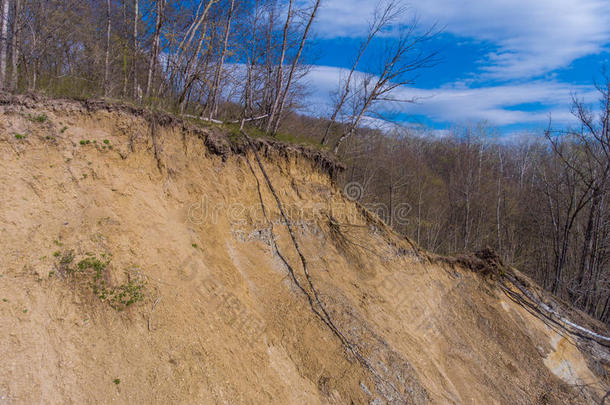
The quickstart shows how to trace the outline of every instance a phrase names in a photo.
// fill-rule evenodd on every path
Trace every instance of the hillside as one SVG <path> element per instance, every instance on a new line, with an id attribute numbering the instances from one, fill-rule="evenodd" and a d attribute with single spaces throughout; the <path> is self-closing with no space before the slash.
<path id="1" fill-rule="evenodd" d="M 332 182 L 332 175 L 341 165 L 320 152 L 260 139 L 252 140 L 214 128 L 199 128 L 168 115 L 94 101 L 52 100 L 4 95 L 0 96 L 0 324 L 0 403 L 367 404 L 598 404 L 610 387 L 607 332 L 603 326 L 547 295 L 516 270 L 501 265 L 490 251 L 453 259 L 433 256 L 396 234 L 361 206 L 345 198 Z M 569 318 L 573 325 L 550 313 Z"/>

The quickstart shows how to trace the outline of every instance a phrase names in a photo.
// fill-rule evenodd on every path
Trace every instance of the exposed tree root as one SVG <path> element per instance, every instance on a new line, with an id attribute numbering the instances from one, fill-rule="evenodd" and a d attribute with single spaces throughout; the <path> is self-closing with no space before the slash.
<path id="1" fill-rule="evenodd" d="M 507 293 L 512 297 L 516 299 L 523 305 L 528 307 L 549 321 L 574 335 L 584 338 L 592 340 L 606 347 L 610 347 L 610 337 L 597 333 L 573 322 L 561 315 L 555 310 L 537 298 L 516 279 L 511 275 L 505 272 L 504 278 L 520 291 L 522 295 L 518 294 L 503 282 L 500 284 Z"/>
<path id="2" fill-rule="evenodd" d="M 344 348 L 356 358 L 360 364 L 372 374 L 374 378 L 391 388 L 399 397 L 403 398 L 404 396 L 396 386 L 381 375 L 360 352 L 356 344 L 349 341 L 347 337 L 340 331 L 331 318 L 320 298 L 317 290 L 314 285 L 309 272 L 307 261 L 301 250 L 291 223 L 286 215 L 281 202 L 270 179 L 265 170 L 261 160 L 251 138 L 242 130 L 241 132 L 246 139 L 253 153 L 267 185 L 270 191 L 274 197 L 281 215 L 286 225 L 296 251 L 300 259 L 310 292 L 299 282 L 294 269 L 287 260 L 281 253 L 275 241 L 273 230 L 273 225 L 267 217 L 262 197 L 259 181 L 248 159 L 247 162 L 253 174 L 256 178 L 260 200 L 263 207 L 263 212 L 265 217 L 271 225 L 271 234 L 272 244 L 275 251 L 287 268 L 291 278 L 295 284 L 306 297 L 313 312 L 331 331 L 340 341 Z"/>

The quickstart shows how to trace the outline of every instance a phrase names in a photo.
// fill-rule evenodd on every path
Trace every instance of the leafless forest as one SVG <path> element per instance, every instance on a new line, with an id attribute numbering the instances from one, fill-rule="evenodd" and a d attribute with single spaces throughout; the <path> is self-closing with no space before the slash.
<path id="1" fill-rule="evenodd" d="M 297 138 L 337 153 L 348 166 L 339 182 L 360 184 L 362 203 L 386 207 L 377 213 L 398 231 L 416 240 L 424 249 L 443 254 L 469 252 L 491 245 L 506 262 L 524 271 L 549 290 L 606 323 L 610 323 L 610 89 L 608 80 L 597 84 L 600 104 L 586 105 L 575 96 L 573 102 L 574 126 L 561 128 L 551 123 L 545 133 L 506 141 L 485 123 L 452 130 L 442 138 L 403 128 L 383 131 L 366 128 L 365 117 L 383 117 L 383 105 L 414 102 L 392 98 L 394 88 L 413 83 L 416 71 L 434 66 L 438 55 L 426 45 L 438 33 L 436 27 L 420 27 L 415 19 L 404 25 L 408 12 L 396 2 L 382 2 L 372 16 L 361 46 L 353 51 L 352 67 L 329 93 L 330 110 L 315 118 L 299 114 L 307 90 L 306 81 L 310 59 L 316 53 L 313 27 L 321 0 L 122 0 L 0 0 L 2 23 L 0 34 L 0 87 L 10 92 L 33 92 L 66 97 L 100 97 L 122 100 L 210 120 L 247 120 L 250 129 L 260 135 Z M 388 43 L 366 74 L 359 73 L 371 41 L 389 28 L 400 32 Z"/>

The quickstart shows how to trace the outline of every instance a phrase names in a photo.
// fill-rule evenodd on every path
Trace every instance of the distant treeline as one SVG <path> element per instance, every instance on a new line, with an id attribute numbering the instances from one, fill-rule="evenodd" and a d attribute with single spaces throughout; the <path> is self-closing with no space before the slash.
<path id="1" fill-rule="evenodd" d="M 307 60 L 312 53 L 313 27 L 321 5 L 321 0 L 0 0 L 0 90 L 43 92 L 52 96 L 103 97 L 127 100 L 180 113 L 187 112 L 210 119 L 225 118 L 259 118 L 255 124 L 267 134 L 276 135 L 284 118 L 302 104 L 306 89 L 302 80 L 310 70 Z M 437 32 L 432 28 L 422 30 L 399 0 L 379 0 L 359 43 L 353 50 L 353 60 L 344 77 L 337 79 L 336 88 L 330 89 L 327 106 L 329 122 L 324 132 L 324 143 L 335 147 L 353 134 L 365 115 L 374 111 L 379 104 L 392 102 L 390 92 L 401 84 L 410 83 L 415 71 L 433 64 L 435 53 L 425 50 L 425 45 Z M 383 38 L 384 50 L 371 52 L 371 43 L 379 35 L 390 30 L 393 35 Z M 356 71 L 366 62 L 371 69 L 365 74 Z"/>
<path id="2" fill-rule="evenodd" d="M 543 133 L 505 142 L 490 128 L 484 125 L 450 131 L 446 137 L 377 134 L 355 137 L 342 150 L 348 167 L 342 180 L 343 184 L 356 183 L 362 187 L 362 202 L 380 208 L 378 214 L 400 232 L 411 237 L 425 249 L 442 254 L 470 252 L 489 246 L 495 249 L 504 261 L 530 275 L 543 286 L 603 322 L 610 324 L 610 82 L 606 81 L 599 89 L 601 107 L 593 110 L 578 100 L 573 100 L 573 112 L 579 123 L 573 130 L 548 130 Z"/>

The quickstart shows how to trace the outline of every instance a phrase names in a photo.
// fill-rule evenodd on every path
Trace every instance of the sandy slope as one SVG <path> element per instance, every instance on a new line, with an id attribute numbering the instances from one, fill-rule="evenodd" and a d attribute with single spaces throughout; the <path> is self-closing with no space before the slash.
<path id="1" fill-rule="evenodd" d="M 28 403 L 351 404 L 413 403 L 506 404 L 591 403 L 605 394 L 604 368 L 579 352 L 573 337 L 553 329 L 508 298 L 493 278 L 431 260 L 342 196 L 319 165 L 294 150 L 258 144 L 260 157 L 287 215 L 293 222 L 294 234 L 307 265 L 309 279 L 255 157 L 242 144 L 232 153 L 222 139 L 210 147 L 214 134 L 189 129 L 175 121 L 151 126 L 146 117 L 122 109 L 71 102 L 27 101 L 20 104 L 13 101 L 0 107 L 0 365 L 0 403 Z M 90 273 L 71 275 L 58 263 L 69 250 L 74 252 L 73 266 L 88 255 L 110 260 L 102 276 L 111 287 L 144 281 L 144 299 L 120 311 L 92 292 Z M 44 112 L 46 120 L 35 118 Z"/>

